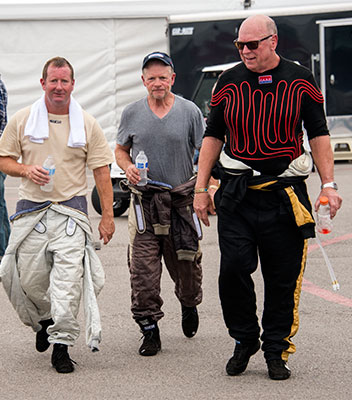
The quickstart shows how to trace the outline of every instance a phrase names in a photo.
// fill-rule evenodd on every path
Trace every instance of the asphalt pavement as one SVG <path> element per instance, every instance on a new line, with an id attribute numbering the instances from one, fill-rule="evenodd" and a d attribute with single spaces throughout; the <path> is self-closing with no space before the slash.
<path id="1" fill-rule="evenodd" d="M 141 335 L 130 314 L 130 287 L 126 256 L 128 239 L 127 214 L 115 219 L 116 232 L 111 242 L 98 251 L 106 272 L 106 284 L 99 298 L 99 302 L 103 328 L 102 342 L 99 352 L 93 354 L 85 344 L 83 309 L 80 313 L 82 331 L 77 343 L 70 351 L 71 358 L 77 362 L 75 372 L 67 375 L 57 373 L 50 363 L 51 349 L 44 353 L 36 353 L 34 332 L 20 322 L 4 291 L 0 287 L 0 377 L 1 381 L 0 398 L 4 400 L 17 399 L 85 399 L 178 400 L 191 399 L 292 400 L 323 399 L 348 400 L 352 397 L 352 375 L 349 349 L 352 344 L 351 316 L 352 306 L 352 276 L 351 271 L 352 249 L 352 187 L 351 182 L 352 164 L 347 162 L 335 163 L 335 173 L 344 201 L 343 206 L 335 219 L 332 233 L 320 237 L 341 286 L 338 292 L 333 291 L 329 274 L 323 257 L 314 239 L 310 240 L 309 253 L 300 304 L 300 328 L 293 340 L 298 351 L 288 359 L 292 374 L 288 381 L 273 381 L 268 378 L 266 366 L 261 350 L 252 357 L 244 374 L 232 377 L 226 375 L 225 366 L 233 351 L 234 343 L 227 333 L 222 317 L 218 296 L 217 281 L 220 255 L 217 241 L 216 216 L 211 216 L 211 226 L 204 229 L 203 249 L 204 299 L 199 307 L 200 325 L 197 335 L 191 339 L 184 337 L 181 328 L 181 307 L 174 294 L 173 284 L 165 269 L 162 284 L 163 309 L 165 316 L 160 322 L 162 350 L 156 357 L 141 357 L 138 353 Z M 19 179 L 9 177 L 6 181 L 6 196 L 9 213 L 14 213 Z M 263 286 L 259 267 L 254 276 L 257 292 L 258 314 L 260 319 L 263 300 Z M 319 178 L 315 171 L 308 180 L 309 192 L 313 202 L 319 193 Z M 95 240 L 99 240 L 97 228 L 100 217 L 90 206 L 90 217 L 94 231 Z M 90 191 L 94 183 L 90 174 L 89 181 Z"/>

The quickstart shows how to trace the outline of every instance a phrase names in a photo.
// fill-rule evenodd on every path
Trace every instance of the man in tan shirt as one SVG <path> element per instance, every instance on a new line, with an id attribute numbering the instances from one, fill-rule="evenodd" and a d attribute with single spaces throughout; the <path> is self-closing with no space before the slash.
<path id="1" fill-rule="evenodd" d="M 113 207 L 113 194 L 108 164 L 113 162 L 113 156 L 102 131 L 95 119 L 83 110 L 71 95 L 74 88 L 74 71 L 69 61 L 57 56 L 45 64 L 40 82 L 44 91 L 44 96 L 31 106 L 17 112 L 9 122 L 0 141 L 0 170 L 8 175 L 22 178 L 10 242 L 1 267 L 0 275 L 4 283 L 7 269 L 12 267 L 15 252 L 21 290 L 25 293 L 28 315 L 33 308 L 37 311 L 29 324 L 20 309 L 16 309 L 22 321 L 32 326 L 37 333 L 36 348 L 39 352 L 45 351 L 53 342 L 52 364 L 60 374 L 74 371 L 74 367 L 67 350 L 68 345 L 73 345 L 79 334 L 77 318 L 82 290 L 82 279 L 85 275 L 87 243 L 91 243 L 89 221 L 87 217 L 87 190 L 86 167 L 92 169 L 102 208 L 102 218 L 98 227 L 101 239 L 107 244 L 114 232 Z M 55 159 L 54 185 L 52 191 L 44 191 L 43 187 L 50 181 L 49 173 L 42 165 L 49 154 Z M 40 220 L 33 222 L 33 229 L 23 238 L 23 232 L 33 220 L 33 215 L 40 215 Z M 98 273 L 103 276 L 102 268 Z"/>

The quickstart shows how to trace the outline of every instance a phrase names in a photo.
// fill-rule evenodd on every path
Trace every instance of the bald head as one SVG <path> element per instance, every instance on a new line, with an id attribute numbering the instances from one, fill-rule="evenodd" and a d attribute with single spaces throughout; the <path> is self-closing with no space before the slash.
<path id="1" fill-rule="evenodd" d="M 239 30 L 239 38 L 240 40 L 241 33 L 245 33 L 252 32 L 253 35 L 257 34 L 266 36 L 272 34 L 277 34 L 277 28 L 274 20 L 269 17 L 265 15 L 256 15 L 248 17 L 246 20 L 245 19 L 242 23 Z"/>
<path id="2" fill-rule="evenodd" d="M 246 67 L 252 71 L 261 73 L 277 66 L 280 59 L 276 52 L 276 49 L 278 41 L 277 28 L 275 22 L 270 17 L 263 15 L 254 15 L 243 21 L 239 29 L 238 44 L 241 44 L 239 51 L 242 61 L 245 63 Z M 256 47 L 253 46 L 251 42 L 256 42 Z M 247 45 L 249 42 L 249 48 Z"/>

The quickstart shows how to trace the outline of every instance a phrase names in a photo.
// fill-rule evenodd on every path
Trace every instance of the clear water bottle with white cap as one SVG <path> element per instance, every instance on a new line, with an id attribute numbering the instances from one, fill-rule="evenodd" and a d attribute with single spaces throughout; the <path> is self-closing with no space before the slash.
<path id="1" fill-rule="evenodd" d="M 332 221 L 330 217 L 330 208 L 328 198 L 325 196 L 321 196 L 320 199 L 320 203 L 319 208 L 317 212 L 317 219 L 316 223 L 318 232 L 323 234 L 327 234 L 331 232 L 332 228 Z"/>
<path id="2" fill-rule="evenodd" d="M 145 186 L 147 183 L 147 178 L 148 159 L 147 157 L 143 150 L 141 150 L 138 154 L 135 160 L 135 165 L 139 172 L 141 180 L 137 183 L 137 186 Z"/>
<path id="3" fill-rule="evenodd" d="M 44 162 L 43 164 L 43 168 L 49 172 L 49 177 L 50 179 L 48 183 L 44 185 L 40 186 L 41 190 L 47 192 L 51 192 L 53 189 L 54 184 L 53 180 L 55 171 L 55 165 L 53 156 L 49 155 L 48 156 Z"/>

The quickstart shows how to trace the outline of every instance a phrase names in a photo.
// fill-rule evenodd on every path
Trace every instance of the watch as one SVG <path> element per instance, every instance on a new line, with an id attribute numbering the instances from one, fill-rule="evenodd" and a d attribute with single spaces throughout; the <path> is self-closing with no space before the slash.
<path id="1" fill-rule="evenodd" d="M 332 189 L 338 190 L 338 187 L 336 183 L 334 182 L 329 182 L 321 185 L 321 189 L 328 188 L 334 188 Z"/>

